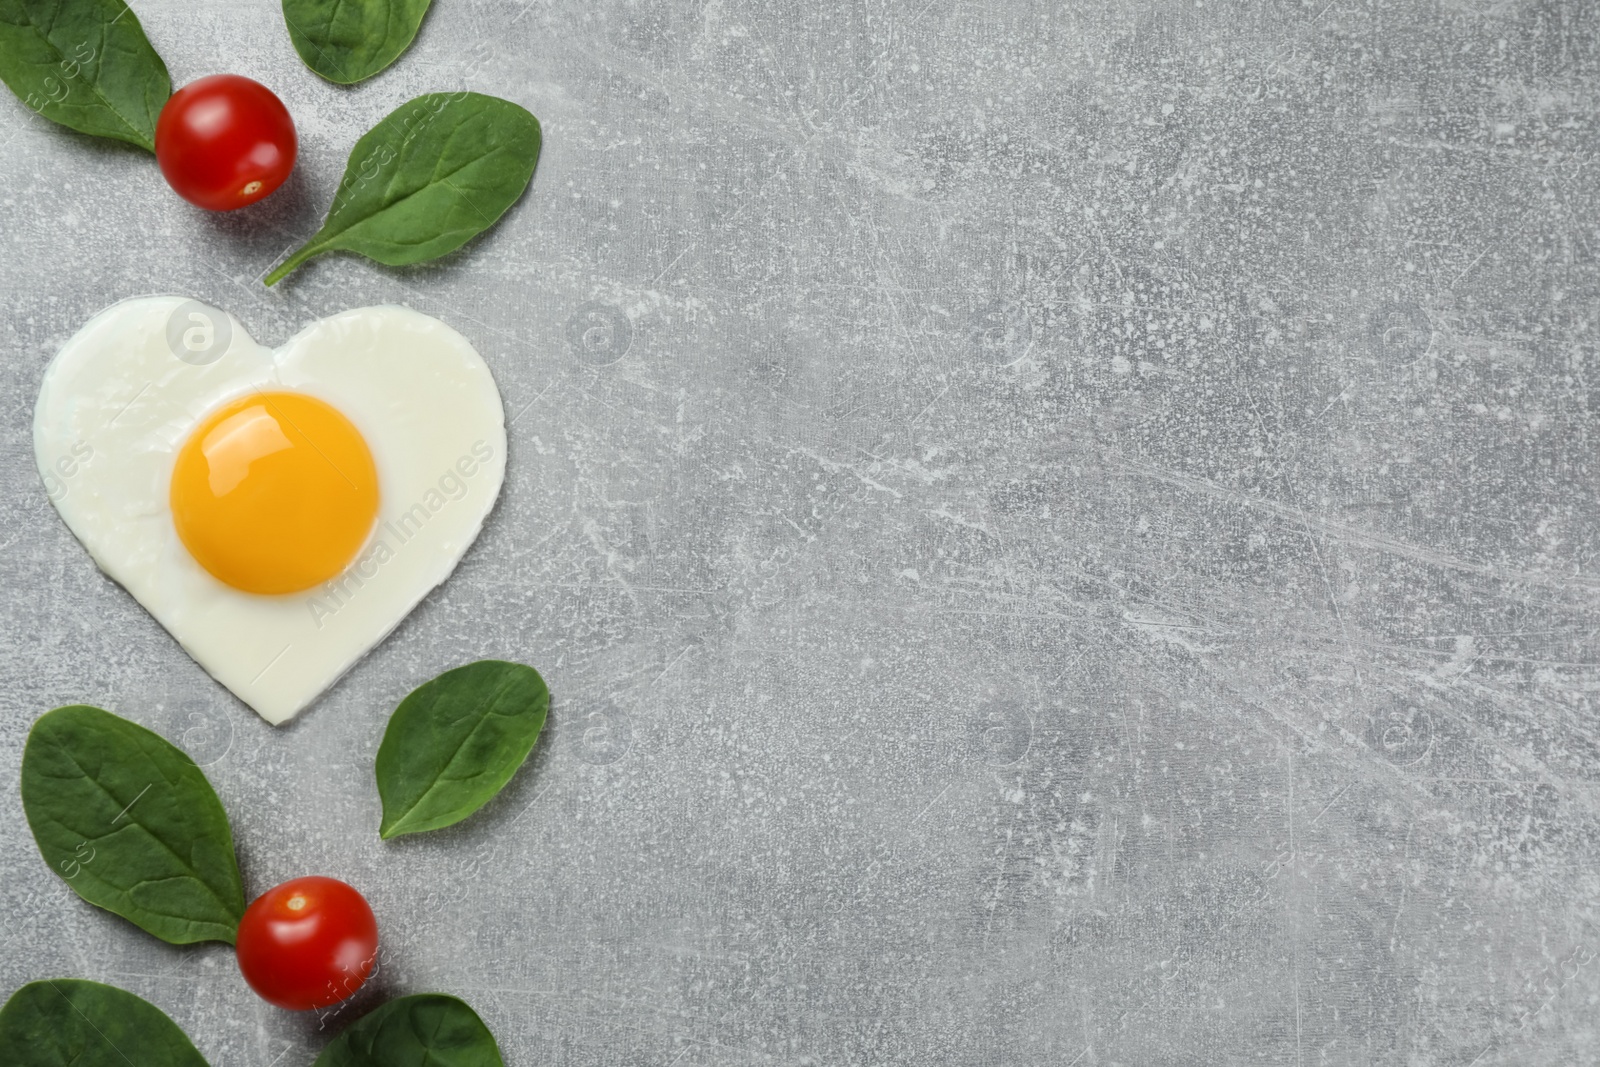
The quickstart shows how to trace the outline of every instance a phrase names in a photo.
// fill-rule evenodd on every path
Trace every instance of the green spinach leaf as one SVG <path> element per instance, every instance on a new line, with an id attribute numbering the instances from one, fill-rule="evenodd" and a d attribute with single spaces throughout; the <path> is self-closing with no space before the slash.
<path id="1" fill-rule="evenodd" d="M 446 254 L 492 225 L 522 195 L 533 175 L 542 143 L 539 121 L 521 106 L 496 97 L 466 92 L 419 96 L 388 116 L 357 142 L 323 228 L 263 280 L 269 287 L 311 257 L 333 250 L 352 251 L 388 265 L 412 264 Z"/>
<path id="2" fill-rule="evenodd" d="M 504 1067 L 495 1038 L 472 1008 L 459 999 L 440 994 L 409 995 L 386 1003 L 360 1019 L 328 1046 L 315 1062 L 314 1067 Z"/>
<path id="3" fill-rule="evenodd" d="M 0 1010 L 0 1061 L 11 1067 L 177 1067 L 207 1067 L 204 1059 L 179 1027 L 158 1008 L 137 996 L 112 986 L 74 979 L 56 979 L 28 983 L 15 992 Z"/>
<path id="4" fill-rule="evenodd" d="M 376 776 L 383 809 L 380 833 L 383 838 L 445 827 L 466 818 L 497 794 L 527 758 L 545 722 L 551 697 L 542 678 L 533 667 L 486 659 L 445 672 L 411 692 L 394 711 L 376 757 Z"/>
<path id="5" fill-rule="evenodd" d="M 172 90 L 168 71 L 124 0 L 0 0 L 0 78 L 28 107 L 48 119 L 84 133 L 126 141 L 153 152 L 157 119 Z"/>
<path id="6" fill-rule="evenodd" d="M 327 80 L 341 84 L 352 84 L 373 76 L 393 63 L 413 42 L 432 0 L 282 0 L 283 13 L 294 47 L 308 67 Z"/>
<path id="7" fill-rule="evenodd" d="M 230 828 L 222 805 L 203 773 L 188 756 L 155 733 L 96 707 L 79 705 L 57 708 L 41 717 L 31 729 L 22 755 L 21 792 L 26 817 L 44 860 L 84 899 L 127 919 L 154 935 L 175 945 L 216 939 L 232 943 L 245 906 Z"/>

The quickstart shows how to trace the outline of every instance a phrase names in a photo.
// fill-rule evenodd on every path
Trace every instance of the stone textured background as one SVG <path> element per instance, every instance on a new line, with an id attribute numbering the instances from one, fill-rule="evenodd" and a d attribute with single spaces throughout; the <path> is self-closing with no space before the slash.
<path id="1" fill-rule="evenodd" d="M 329 1035 L 389 994 L 438 989 L 468 998 L 498 1034 L 510 1065 L 1578 1064 L 1600 1060 L 1599 878 L 1600 502 L 1593 465 L 1600 307 L 1600 5 L 1587 0 L 870 0 L 817 7 L 772 0 L 440 0 L 399 65 L 352 91 L 320 83 L 294 56 L 275 4 L 134 0 L 178 84 L 220 69 L 257 77 L 282 94 L 301 126 L 302 163 L 287 190 L 238 215 L 208 216 L 171 196 L 148 156 L 60 130 L 0 100 L 0 576 L 6 592 L 0 626 L 0 986 L 61 974 L 115 982 L 156 1002 L 220 1065 L 308 1065 Z M 81 550 L 50 508 L 31 462 L 30 414 L 44 364 L 104 304 L 147 292 L 181 292 L 229 309 L 270 344 L 321 314 L 395 301 L 444 318 L 481 348 L 515 418 L 503 500 L 458 573 L 298 723 L 272 730 L 217 686 Z M 80 901 L 38 860 L 15 791 L 20 750 L 33 717 L 69 701 L 98 703 L 164 732 L 196 754 L 231 810 L 249 893 L 300 873 L 332 873 L 367 891 L 386 931 L 381 980 L 332 1018 L 288 1015 L 253 997 L 224 946 L 172 949 Z M 401 271 L 329 257 L 268 292 L 255 279 L 317 226 L 356 136 L 412 94 L 467 86 L 521 101 L 544 120 L 547 146 L 530 195 L 487 237 L 439 264 Z M 540 666 L 558 699 L 536 757 L 489 810 L 450 831 L 382 844 L 370 766 L 387 713 L 409 689 L 445 667 L 492 654 Z"/>

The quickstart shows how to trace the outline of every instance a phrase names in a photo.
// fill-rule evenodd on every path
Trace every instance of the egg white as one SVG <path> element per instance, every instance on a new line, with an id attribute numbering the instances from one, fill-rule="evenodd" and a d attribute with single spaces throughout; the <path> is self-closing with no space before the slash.
<path id="1" fill-rule="evenodd" d="M 439 320 L 395 305 L 356 309 L 314 323 L 276 350 L 261 346 L 227 313 L 203 307 L 228 347 L 208 365 L 181 358 L 168 336 L 176 313 L 187 319 L 197 305 L 179 296 L 128 299 L 101 312 L 67 343 L 45 372 L 33 422 L 36 457 L 48 494 L 67 525 L 103 571 L 129 591 L 209 673 L 272 724 L 285 722 L 307 706 L 398 624 L 427 592 L 447 577 L 476 537 L 502 486 L 507 451 L 503 404 L 489 370 L 467 340 Z M 176 453 L 207 413 L 255 389 L 303 392 L 333 405 L 358 428 L 371 450 L 379 477 L 380 515 L 367 544 L 340 578 L 300 594 L 261 596 L 232 589 L 201 568 L 179 540 L 168 502 Z"/>

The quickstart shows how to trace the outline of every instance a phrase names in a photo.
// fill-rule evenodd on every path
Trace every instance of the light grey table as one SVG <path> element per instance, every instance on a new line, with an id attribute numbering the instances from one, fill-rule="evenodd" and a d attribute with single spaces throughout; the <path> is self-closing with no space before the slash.
<path id="1" fill-rule="evenodd" d="M 0 290 L 6 295 L 0 387 L 0 868 L 0 987 L 61 974 L 110 981 L 151 999 L 178 1020 L 216 1065 L 308 1065 L 327 1037 L 387 995 L 435 989 L 466 997 L 498 1033 L 510 1065 L 1580 1064 L 1600 1060 L 1596 778 L 1600 773 L 1600 516 L 1595 475 L 1600 6 L 1585 0 L 929 0 L 808 6 L 772 1 L 437 3 L 413 51 L 378 79 L 348 92 L 322 83 L 297 62 L 273 3 L 134 2 L 177 82 L 228 70 L 268 82 L 297 116 L 303 159 L 291 185 L 254 211 L 211 217 L 176 200 L 141 153 L 76 137 L 0 101 Z M 444 318 L 481 348 L 515 417 L 506 492 L 459 572 L 298 723 L 274 731 L 220 689 L 82 551 L 50 508 L 32 466 L 30 412 L 46 360 L 97 309 L 145 292 L 179 292 L 228 308 L 267 343 L 342 308 L 396 301 Z M 222 945 L 174 950 L 76 899 L 36 856 L 15 789 L 21 745 L 34 716 L 65 702 L 96 702 L 164 732 L 196 753 L 231 811 L 249 892 L 305 872 L 342 876 L 370 895 L 385 930 L 381 979 L 333 1019 L 291 1016 L 254 998 Z M 531 193 L 492 234 L 440 264 L 401 271 L 330 257 L 270 293 L 254 280 L 317 225 L 356 136 L 410 95 L 466 86 L 519 100 L 544 120 L 547 144 Z M 407 690 L 446 667 L 488 655 L 537 664 L 557 696 L 538 754 L 490 809 L 448 832 L 381 844 L 371 763 L 386 716 Z"/>

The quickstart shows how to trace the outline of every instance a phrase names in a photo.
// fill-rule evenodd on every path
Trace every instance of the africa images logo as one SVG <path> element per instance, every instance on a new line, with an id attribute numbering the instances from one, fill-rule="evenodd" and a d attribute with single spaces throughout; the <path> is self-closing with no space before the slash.
<path id="1" fill-rule="evenodd" d="M 382 522 L 372 543 L 343 573 L 323 585 L 319 595 L 313 594 L 306 599 L 307 608 L 317 629 L 349 603 L 366 583 L 377 576 L 381 567 L 396 557 L 400 548 L 416 536 L 423 526 L 452 502 L 463 499 L 468 493 L 467 483 L 494 455 L 493 448 L 481 439 L 472 444 L 469 455 L 464 454 L 438 478 L 436 486 L 429 488 L 418 502 L 399 514 L 397 519 Z"/>

